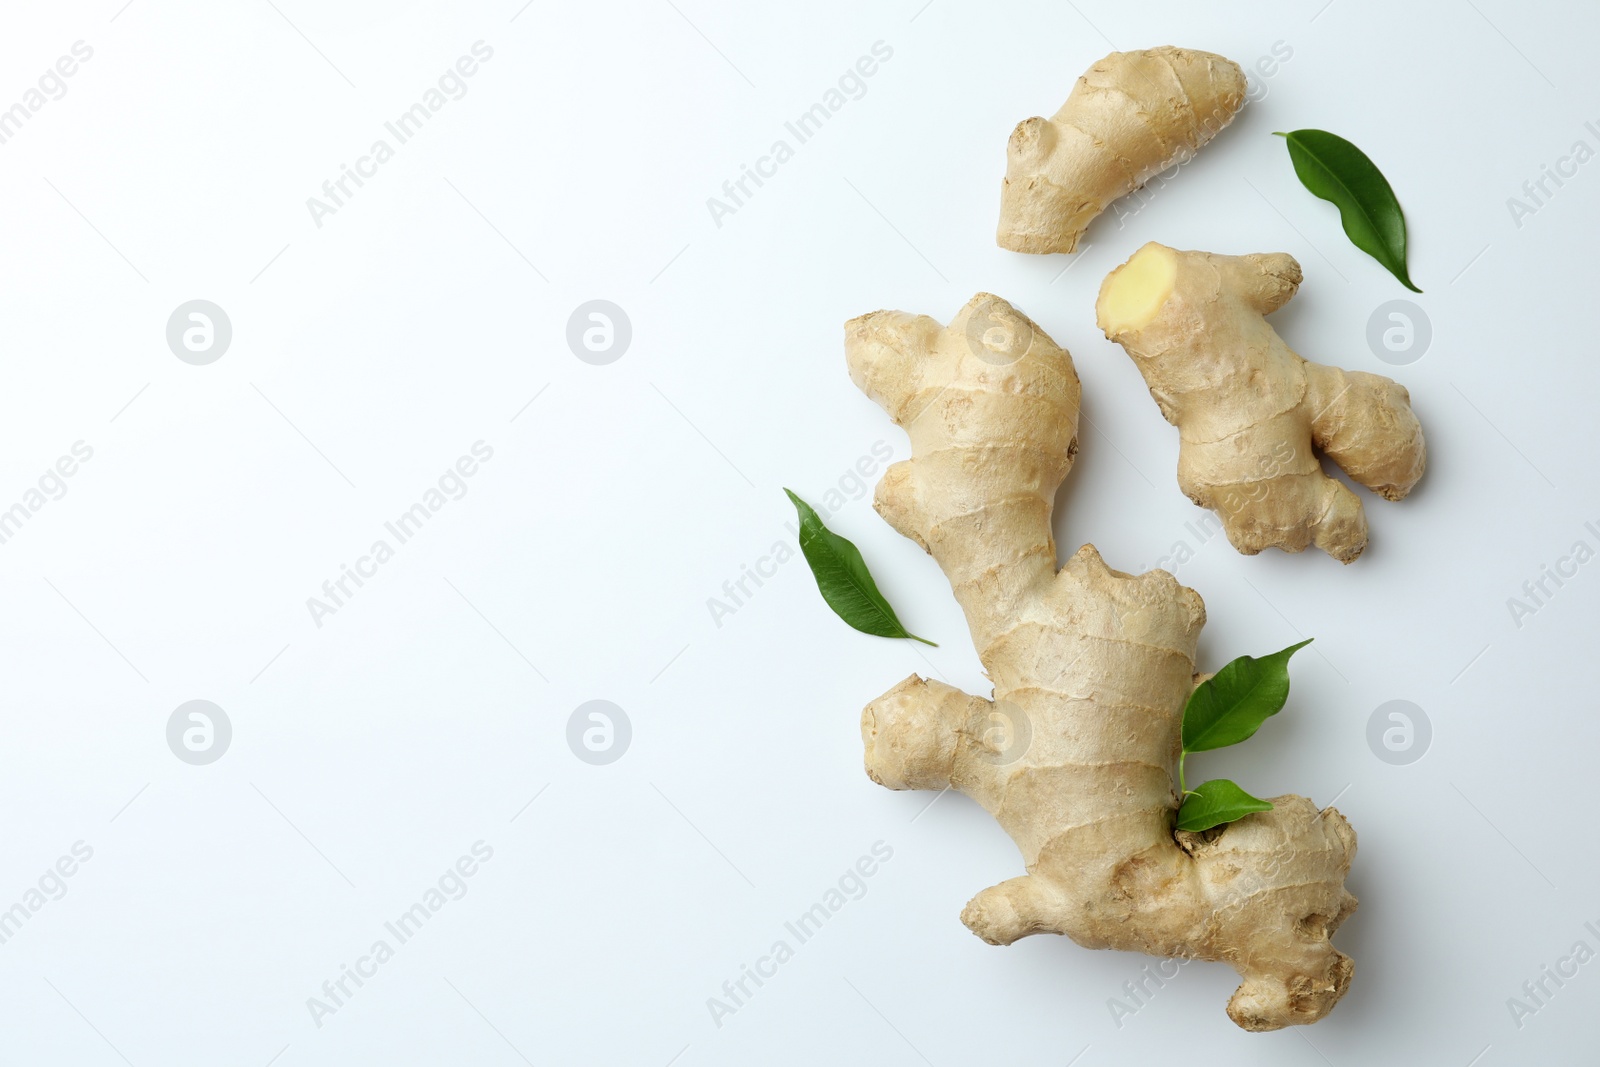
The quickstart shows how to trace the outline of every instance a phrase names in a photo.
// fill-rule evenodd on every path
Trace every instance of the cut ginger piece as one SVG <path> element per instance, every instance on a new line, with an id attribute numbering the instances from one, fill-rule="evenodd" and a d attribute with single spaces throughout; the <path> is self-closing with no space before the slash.
<path id="1" fill-rule="evenodd" d="M 1336 462 L 1352 479 L 1390 501 L 1406 497 L 1426 469 L 1426 446 L 1406 389 L 1389 378 L 1308 362 L 1287 346 L 1264 317 L 1292 299 L 1302 279 L 1300 265 L 1288 254 L 1218 255 L 1148 243 L 1103 281 L 1096 307 L 1098 325 L 1135 361 L 1164 417 L 1180 430 L 1178 482 L 1190 500 L 1219 514 L 1230 543 L 1243 554 L 1255 554 L 1271 546 L 1295 553 L 1313 544 L 1345 564 L 1359 557 L 1368 542 L 1368 526 L 1361 501 L 1343 482 L 1324 473 L 1317 452 Z"/>

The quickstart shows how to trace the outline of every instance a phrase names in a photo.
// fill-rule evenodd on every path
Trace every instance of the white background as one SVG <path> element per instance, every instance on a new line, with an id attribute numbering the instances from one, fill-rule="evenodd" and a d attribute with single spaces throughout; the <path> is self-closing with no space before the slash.
<path id="1" fill-rule="evenodd" d="M 10 106 L 79 39 L 95 54 L 0 152 L 5 389 L 0 390 L 0 510 L 81 439 L 94 455 L 0 550 L 6 742 L 0 750 L 0 909 L 19 901 L 78 840 L 94 854 L 0 949 L 1 1059 L 23 1065 L 982 1063 L 1500 1064 L 1589 1062 L 1600 965 L 1591 961 L 1518 1027 L 1506 1002 L 1596 926 L 1594 631 L 1600 563 L 1588 564 L 1518 626 L 1506 604 L 1598 521 L 1592 235 L 1600 221 L 1600 163 L 1589 163 L 1517 226 L 1506 200 L 1595 132 L 1594 15 L 1572 4 L 1465 3 L 904 2 L 767 5 L 651 0 L 611 4 L 103 0 L 11 6 L 0 42 L 0 107 Z M 1335 940 L 1357 963 L 1352 991 L 1313 1029 L 1245 1035 L 1222 1014 L 1236 977 L 1223 965 L 1194 963 L 1118 1026 L 1109 1003 L 1149 960 L 1042 937 L 992 949 L 957 921 L 972 893 L 1021 872 L 1014 846 L 971 802 L 879 790 L 860 771 L 859 707 L 914 670 L 987 692 L 943 575 L 877 518 L 847 473 L 880 439 L 904 456 L 904 437 L 847 381 L 840 324 L 878 307 L 950 316 L 979 289 L 1006 295 L 1072 352 L 1085 388 L 1083 446 L 1056 524 L 1063 554 L 1089 540 L 1124 571 L 1154 566 L 1182 540 L 1195 553 L 1176 573 L 1206 598 L 1205 666 L 1316 636 L 1294 664 L 1291 706 L 1246 746 L 1206 757 L 1203 774 L 1334 801 L 1361 836 L 1350 884 L 1363 903 Z M 1094 329 L 1092 299 L 1102 277 L 1146 239 L 1220 252 L 1290 251 L 1306 269 L 1301 295 L 1273 321 L 1304 355 L 1406 383 L 1427 432 L 1432 469 L 1410 500 L 1367 502 L 1372 547 L 1347 569 L 1318 553 L 1244 557 L 1185 528 L 1201 515 L 1174 486 L 1176 443 L 1129 360 Z M 1017 120 L 1055 111 L 1082 70 L 1109 51 L 1170 43 L 1218 51 L 1251 68 L 1280 42 L 1291 51 L 1233 126 L 1131 219 L 1101 218 L 1077 258 L 1008 254 L 992 240 L 1006 137 Z M 1365 341 L 1373 309 L 1407 292 L 1341 235 L 1334 210 L 1299 187 L 1275 129 L 1341 132 L 1378 161 L 1405 203 L 1432 346 L 1415 364 L 1387 368 Z M 857 635 L 826 610 L 803 563 L 790 561 L 717 625 L 707 602 L 789 536 L 784 484 L 817 502 L 844 477 L 852 498 L 830 522 L 859 545 L 903 619 L 939 649 Z M 319 628 L 306 605 L 480 439 L 495 451 L 453 502 Z M 495 54 L 431 122 L 319 229 L 305 205 L 481 39 Z M 705 205 L 880 40 L 894 51 L 865 88 L 719 228 Z M 879 840 L 894 858 L 720 1028 L 706 1006 Z M 307 1005 L 480 839 L 494 858 L 320 1027 Z M 233 345 L 209 367 L 179 362 L 163 335 L 174 307 L 200 297 L 227 310 Z M 234 739 L 217 763 L 190 767 L 166 746 L 168 716 L 191 698 L 225 708 Z M 596 297 L 626 309 L 634 339 L 612 365 L 582 363 L 564 339 L 569 314 Z M 566 744 L 567 717 L 592 698 L 625 708 L 633 743 L 608 767 L 582 763 Z M 1397 698 L 1424 708 L 1434 735 L 1424 759 L 1393 767 L 1368 748 L 1368 717 Z"/>

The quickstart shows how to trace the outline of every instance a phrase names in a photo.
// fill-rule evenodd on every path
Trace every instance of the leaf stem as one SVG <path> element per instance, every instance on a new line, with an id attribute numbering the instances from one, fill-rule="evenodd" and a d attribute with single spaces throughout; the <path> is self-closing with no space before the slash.
<path id="1" fill-rule="evenodd" d="M 1178 764 L 1178 781 L 1180 792 L 1180 806 L 1182 797 L 1190 794 L 1186 788 L 1185 781 L 1185 761 L 1187 754 L 1187 750 L 1183 749 L 1180 753 L 1180 758 Z"/>

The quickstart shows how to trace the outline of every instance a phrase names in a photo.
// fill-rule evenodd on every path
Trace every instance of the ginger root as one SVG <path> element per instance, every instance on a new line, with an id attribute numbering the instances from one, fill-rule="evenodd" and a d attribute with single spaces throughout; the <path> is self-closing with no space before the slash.
<path id="1" fill-rule="evenodd" d="M 1330 936 L 1357 903 L 1342 884 L 1355 850 L 1355 835 L 1340 813 L 1295 795 L 1272 798 L 1273 809 L 1198 835 L 1174 830 L 1179 799 L 1174 782 L 1183 707 L 1197 680 L 1194 655 L 1206 612 L 1199 596 L 1159 569 L 1136 577 L 1110 569 L 1088 544 L 1059 569 L 1050 524 L 1054 498 L 1076 455 L 1080 386 L 1069 355 L 1003 299 L 979 293 L 946 328 L 928 317 L 884 310 L 852 320 L 845 328 L 851 378 L 910 434 L 913 458 L 892 465 L 876 488 L 876 508 L 890 524 L 930 552 L 949 579 L 995 692 L 988 700 L 912 675 L 867 706 L 861 719 L 866 771 L 873 780 L 892 789 L 958 789 L 988 809 L 1019 847 L 1028 873 L 977 893 L 962 913 L 962 921 L 988 943 L 1008 944 L 1035 932 L 1061 933 L 1083 946 L 1228 962 L 1243 977 L 1227 1011 L 1247 1031 L 1320 1020 L 1344 994 L 1352 975 L 1352 961 L 1331 946 Z"/>
<path id="2" fill-rule="evenodd" d="M 1197 504 L 1218 512 L 1230 543 L 1243 554 L 1255 554 L 1270 546 L 1297 553 L 1312 543 L 1346 564 L 1356 559 L 1367 545 L 1368 531 L 1361 500 L 1340 481 L 1325 475 L 1313 445 L 1361 484 L 1389 500 L 1404 498 L 1425 472 L 1426 447 L 1406 389 L 1386 377 L 1325 366 L 1305 360 L 1287 346 L 1263 317 L 1291 300 L 1302 278 L 1300 265 L 1286 253 L 1231 256 L 1176 250 L 1151 242 L 1104 279 L 1096 306 L 1098 326 L 1132 357 L 1166 419 L 1180 430 L 1178 478 L 1181 490 Z"/>
<path id="3" fill-rule="evenodd" d="M 1035 117 L 1018 124 L 1009 141 L 997 239 L 1000 247 L 1027 253 L 1073 252 L 1090 222 L 1113 201 L 1137 189 L 1155 175 L 1186 160 L 1230 122 L 1245 102 L 1246 82 L 1240 66 L 1217 54 L 1165 46 L 1143 51 L 1110 54 L 1086 71 L 1053 119 Z"/>

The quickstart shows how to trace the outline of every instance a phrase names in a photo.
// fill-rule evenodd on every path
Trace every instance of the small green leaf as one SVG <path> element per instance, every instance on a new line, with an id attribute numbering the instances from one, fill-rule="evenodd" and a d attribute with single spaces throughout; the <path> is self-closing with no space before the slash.
<path id="1" fill-rule="evenodd" d="M 1406 226 L 1403 212 L 1389 183 L 1369 157 L 1347 140 L 1322 130 L 1306 129 L 1274 134 L 1285 138 L 1295 172 L 1304 186 L 1316 196 L 1334 204 L 1339 209 L 1344 232 L 1357 247 L 1372 256 L 1410 290 L 1421 293 L 1408 276 L 1406 261 Z"/>
<path id="2" fill-rule="evenodd" d="M 814 510 L 790 490 L 785 489 L 800 517 L 799 543 L 825 601 L 839 617 L 856 630 L 876 636 L 911 639 L 936 647 L 934 643 L 910 633 L 903 627 L 889 604 L 878 589 L 859 551 L 852 542 L 828 530 Z"/>
<path id="3" fill-rule="evenodd" d="M 1238 743 L 1251 737 L 1265 720 L 1283 708 L 1289 692 L 1288 662 L 1293 653 L 1311 643 L 1309 639 L 1262 658 L 1243 656 L 1229 663 L 1193 691 L 1184 710 L 1182 726 L 1182 748 L 1185 753 L 1215 749 Z"/>
<path id="4" fill-rule="evenodd" d="M 1186 831 L 1197 832 L 1237 820 L 1250 813 L 1272 810 L 1273 805 L 1249 794 L 1232 781 L 1225 779 L 1216 779 L 1201 784 L 1195 791 L 1184 797 L 1178 813 L 1177 828 Z"/>

